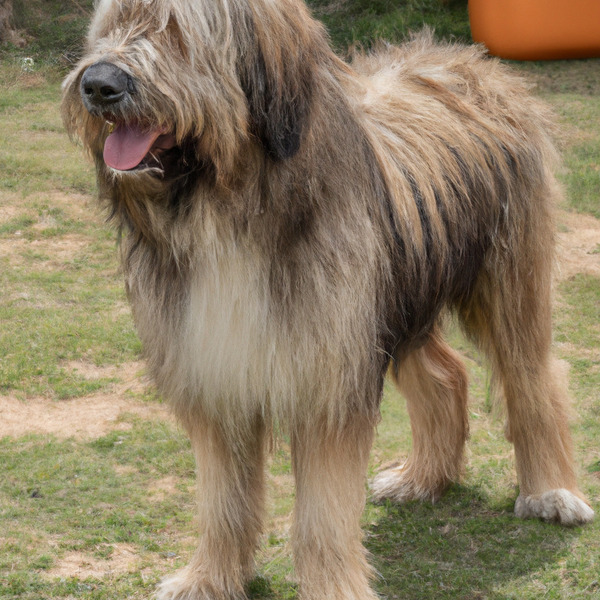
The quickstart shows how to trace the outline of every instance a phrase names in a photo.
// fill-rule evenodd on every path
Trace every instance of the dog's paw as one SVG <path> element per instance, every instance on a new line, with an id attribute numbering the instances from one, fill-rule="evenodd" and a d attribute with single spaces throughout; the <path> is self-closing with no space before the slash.
<path id="1" fill-rule="evenodd" d="M 388 499 L 397 503 L 402 503 L 414 500 L 434 500 L 440 495 L 421 485 L 411 477 L 410 469 L 406 469 L 406 462 L 381 471 L 371 480 L 370 485 L 372 496 L 375 501 L 382 501 Z"/>
<path id="2" fill-rule="evenodd" d="M 187 569 L 183 570 L 165 578 L 161 581 L 154 595 L 154 600 L 212 600 L 210 596 L 200 590 L 198 585 L 192 582 Z"/>
<path id="3" fill-rule="evenodd" d="M 572 526 L 581 525 L 590 522 L 594 516 L 594 512 L 591 507 L 571 492 L 565 489 L 554 489 L 537 496 L 519 496 L 516 501 L 514 510 L 517 517 L 524 518 L 540 518 L 546 521 L 556 522 L 566 526 Z"/>
<path id="4" fill-rule="evenodd" d="M 154 600 L 246 600 L 246 596 L 243 591 L 235 592 L 218 589 L 204 581 L 188 568 L 185 568 L 180 571 L 162 580 L 157 589 L 154 595 Z"/>

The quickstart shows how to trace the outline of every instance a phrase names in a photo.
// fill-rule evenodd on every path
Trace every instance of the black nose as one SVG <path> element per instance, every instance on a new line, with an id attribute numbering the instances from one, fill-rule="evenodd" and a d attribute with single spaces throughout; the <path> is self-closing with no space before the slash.
<path id="1" fill-rule="evenodd" d="M 98 62 L 87 68 L 82 77 L 80 89 L 83 100 L 89 110 L 106 107 L 113 105 L 121 101 L 127 93 L 133 91 L 133 84 L 130 76 L 124 71 L 118 67 L 108 62 Z"/>

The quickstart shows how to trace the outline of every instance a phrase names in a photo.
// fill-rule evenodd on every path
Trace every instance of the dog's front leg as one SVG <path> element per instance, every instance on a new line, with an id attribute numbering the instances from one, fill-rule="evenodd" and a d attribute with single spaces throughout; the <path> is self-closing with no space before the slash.
<path id="1" fill-rule="evenodd" d="M 314 422 L 297 426 L 292 437 L 292 455 L 296 486 L 295 520 L 292 534 L 295 565 L 302 600 L 374 600 L 377 596 L 369 589 L 370 568 L 362 541 L 360 519 L 365 503 L 365 482 L 369 453 L 374 433 L 374 423 L 372 418 L 363 414 L 346 416 L 345 423 L 333 427 Z"/>
<path id="2" fill-rule="evenodd" d="M 185 422 L 195 455 L 197 468 L 200 537 L 199 545 L 189 565 L 161 583 L 157 595 L 158 600 L 241 600 L 245 598 L 244 585 L 253 574 L 253 558 L 261 532 L 264 502 L 264 477 L 265 425 L 259 417 L 252 423 L 229 424 L 218 423 L 202 418 Z"/>

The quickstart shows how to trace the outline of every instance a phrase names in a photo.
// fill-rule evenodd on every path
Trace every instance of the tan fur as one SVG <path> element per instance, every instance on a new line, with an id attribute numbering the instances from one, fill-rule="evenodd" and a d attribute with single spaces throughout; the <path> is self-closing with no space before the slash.
<path id="1" fill-rule="evenodd" d="M 448 346 L 438 332 L 434 330 L 426 344 L 409 355 L 393 375 L 397 384 L 407 401 L 413 436 L 413 452 L 406 462 L 380 473 L 372 484 L 379 498 L 387 497 L 398 502 L 414 499 L 437 499 L 450 483 L 459 480 L 462 470 L 464 444 L 468 435 L 467 402 L 468 396 L 466 371 L 458 354 Z"/>
<path id="2" fill-rule="evenodd" d="M 459 357 L 442 338 L 443 313 L 454 309 L 466 331 L 488 355 L 506 400 L 509 436 L 515 446 L 520 492 L 516 514 L 574 524 L 593 518 L 575 482 L 564 384 L 556 377 L 551 356 L 550 291 L 554 241 L 553 206 L 560 193 L 552 174 L 556 164 L 551 115 L 499 61 L 486 59 L 479 48 L 435 44 L 426 32 L 400 48 L 385 45 L 346 64 L 331 52 L 325 32 L 298 0 L 100 0 L 89 34 L 88 51 L 64 83 L 63 116 L 70 134 L 79 138 L 96 163 L 100 198 L 119 228 L 126 287 L 152 375 L 190 435 L 197 462 L 201 534 L 198 550 L 188 567 L 162 584 L 157 595 L 162 600 L 219 600 L 242 598 L 260 536 L 264 501 L 264 456 L 271 429 L 290 435 L 297 495 L 292 541 L 301 595 L 305 600 L 362 600 L 375 597 L 368 585 L 370 572 L 358 522 L 365 500 L 365 473 L 387 367 L 408 400 L 415 449 L 405 464 L 379 474 L 373 482 L 373 495 L 398 500 L 435 498 L 460 477 L 468 428 L 466 374 Z M 178 144 L 132 171 L 116 171 L 105 164 L 101 154 L 110 129 L 105 121 L 168 130 Z M 81 81 L 89 67 L 101 63 L 126 78 L 129 88 L 121 100 L 110 104 L 82 99 Z"/>

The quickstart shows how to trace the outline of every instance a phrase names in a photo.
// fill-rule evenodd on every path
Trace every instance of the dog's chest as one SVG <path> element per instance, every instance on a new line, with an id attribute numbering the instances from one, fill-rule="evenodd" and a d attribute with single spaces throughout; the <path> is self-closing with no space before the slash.
<path id="1" fill-rule="evenodd" d="M 356 255 L 331 250 L 325 260 L 311 249 L 304 250 L 303 261 L 288 261 L 279 253 L 266 252 L 263 246 L 247 241 L 242 245 L 213 235 L 211 246 L 207 244 L 195 253 L 194 267 L 177 281 L 176 301 L 163 306 L 145 277 L 130 285 L 136 320 L 153 375 L 162 393 L 178 406 L 201 405 L 205 412 L 234 419 L 236 414 L 269 414 L 279 420 L 289 420 L 301 406 L 308 411 L 362 393 L 364 371 L 377 352 L 376 285 L 368 261 L 359 262 Z"/>
<path id="2" fill-rule="evenodd" d="M 206 410 L 214 409 L 221 413 L 231 411 L 267 410 L 273 396 L 289 398 L 298 394 L 299 372 L 291 366 L 296 361 L 294 348 L 299 344 L 305 348 L 311 346 L 297 338 L 303 331 L 292 323 L 296 318 L 292 310 L 286 316 L 274 315 L 273 300 L 269 285 L 269 272 L 265 257 L 247 248 L 236 251 L 225 251 L 200 260 L 196 271 L 186 282 L 186 299 L 181 305 L 181 314 L 176 325 L 166 323 L 155 332 L 164 339 L 152 339 L 150 346 L 160 353 L 162 363 L 158 367 L 157 377 L 166 395 L 176 402 L 201 402 Z M 304 365 L 311 361 L 311 356 L 304 356 Z"/>
<path id="3" fill-rule="evenodd" d="M 259 364 L 264 365 L 268 347 L 267 339 L 271 328 L 269 322 L 269 293 L 265 283 L 264 267 L 260 258 L 249 252 L 237 252 L 221 256 L 216 262 L 202 265 L 190 284 L 188 304 L 182 334 L 186 344 L 186 354 L 193 357 L 189 375 L 198 385 L 211 394 L 233 394 L 256 387 L 255 375 Z"/>

